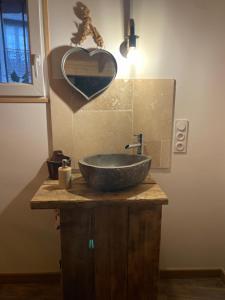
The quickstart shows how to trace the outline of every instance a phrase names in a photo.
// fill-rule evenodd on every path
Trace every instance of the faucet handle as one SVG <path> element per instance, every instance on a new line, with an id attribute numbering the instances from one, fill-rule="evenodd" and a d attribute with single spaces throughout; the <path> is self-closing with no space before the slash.
<path id="1" fill-rule="evenodd" d="M 141 134 L 134 134 L 135 138 L 136 136 L 139 143 L 140 142 L 142 145 L 143 143 L 143 133 L 139 133 Z"/>
<path id="2" fill-rule="evenodd" d="M 138 133 L 140 134 L 135 134 L 133 135 L 139 139 L 137 140 L 143 140 L 143 133 Z"/>

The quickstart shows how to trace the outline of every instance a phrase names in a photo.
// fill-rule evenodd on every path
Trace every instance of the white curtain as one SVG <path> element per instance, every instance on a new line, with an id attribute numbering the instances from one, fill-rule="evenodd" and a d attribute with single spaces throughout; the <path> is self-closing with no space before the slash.
<path id="1" fill-rule="evenodd" d="M 0 82 L 5 83 L 9 82 L 20 83 L 31 83 L 30 57 L 29 42 L 27 9 L 27 5 L 26 0 L 0 0 L 0 19 L 1 23 L 0 28 Z"/>

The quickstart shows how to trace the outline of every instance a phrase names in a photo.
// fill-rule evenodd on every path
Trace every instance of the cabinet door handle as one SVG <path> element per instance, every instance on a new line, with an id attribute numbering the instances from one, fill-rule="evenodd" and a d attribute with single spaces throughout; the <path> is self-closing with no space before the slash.
<path id="1" fill-rule="evenodd" d="M 88 248 L 90 249 L 94 249 L 94 240 L 92 239 L 91 238 L 88 242 Z"/>

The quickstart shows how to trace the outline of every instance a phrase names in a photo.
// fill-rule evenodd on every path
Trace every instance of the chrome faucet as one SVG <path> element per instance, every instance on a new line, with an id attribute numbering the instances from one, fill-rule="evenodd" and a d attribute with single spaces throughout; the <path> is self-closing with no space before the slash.
<path id="1" fill-rule="evenodd" d="M 133 135 L 137 137 L 137 143 L 135 144 L 127 144 L 125 147 L 125 149 L 137 148 L 137 154 L 139 155 L 143 154 L 143 134 L 141 133 L 136 135 Z"/>

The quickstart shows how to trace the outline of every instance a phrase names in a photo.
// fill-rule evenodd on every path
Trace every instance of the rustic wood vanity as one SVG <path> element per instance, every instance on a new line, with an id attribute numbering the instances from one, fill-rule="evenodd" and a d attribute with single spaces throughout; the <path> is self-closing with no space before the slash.
<path id="1" fill-rule="evenodd" d="M 159 255 L 162 205 L 169 203 L 167 197 L 158 184 L 149 177 L 140 185 L 119 192 L 109 193 L 97 192 L 89 188 L 80 174 L 73 174 L 72 187 L 68 190 L 58 189 L 58 180 L 48 180 L 43 183 L 31 201 L 31 209 L 60 209 L 60 224 L 62 271 L 62 283 L 64 300 L 157 300 L 157 287 L 159 272 Z"/>

